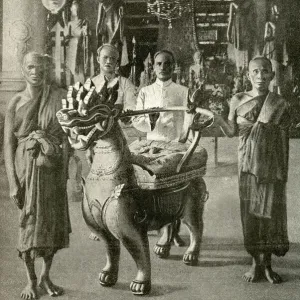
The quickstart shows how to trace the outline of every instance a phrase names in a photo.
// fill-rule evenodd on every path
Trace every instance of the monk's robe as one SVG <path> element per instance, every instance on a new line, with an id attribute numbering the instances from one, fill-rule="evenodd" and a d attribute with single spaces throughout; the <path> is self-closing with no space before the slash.
<path id="1" fill-rule="evenodd" d="M 18 250 L 21 257 L 24 257 L 24 253 L 29 253 L 32 257 L 36 257 L 54 254 L 57 250 L 69 246 L 69 233 L 71 232 L 66 191 L 66 184 L 67 178 L 65 170 L 66 168 L 65 156 L 63 152 L 64 146 L 66 142 L 65 135 L 60 126 L 56 117 L 56 113 L 61 107 L 61 99 L 65 98 L 66 94 L 64 90 L 47 85 L 45 85 L 43 90 L 36 99 L 32 99 L 17 109 L 15 116 L 14 133 L 18 141 L 18 144 L 15 155 L 15 165 L 17 176 L 21 186 L 23 207 L 21 210 L 19 228 L 19 239 Z"/>
<path id="2" fill-rule="evenodd" d="M 239 130 L 239 187 L 241 206 L 241 214 L 245 247 L 250 254 L 269 252 L 278 256 L 283 256 L 289 250 L 289 244 L 287 230 L 286 189 L 286 185 L 288 174 L 289 139 L 288 132 L 290 121 L 287 102 L 279 96 L 270 92 L 267 96 L 258 96 L 248 100 L 241 101 L 236 110 L 236 120 Z"/>

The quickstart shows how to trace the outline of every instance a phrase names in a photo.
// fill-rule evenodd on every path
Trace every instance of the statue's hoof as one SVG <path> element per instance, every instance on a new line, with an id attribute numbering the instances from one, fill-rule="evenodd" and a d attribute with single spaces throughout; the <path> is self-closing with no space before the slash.
<path id="1" fill-rule="evenodd" d="M 99 274 L 99 282 L 102 286 L 109 287 L 115 285 L 117 281 L 118 277 L 119 276 L 115 273 L 107 271 L 101 271 Z"/>
<path id="2" fill-rule="evenodd" d="M 160 258 L 165 258 L 169 257 L 170 253 L 171 246 L 170 244 L 164 245 L 157 244 L 155 245 L 153 250 L 156 255 Z"/>
<path id="3" fill-rule="evenodd" d="M 183 261 L 186 265 L 193 266 L 197 265 L 198 263 L 199 252 L 189 251 L 190 252 L 186 252 L 183 257 Z"/>
<path id="4" fill-rule="evenodd" d="M 139 295 L 141 296 L 149 294 L 151 289 L 151 281 L 149 280 L 145 281 L 133 280 L 130 285 L 130 288 L 133 294 L 135 295 Z"/>

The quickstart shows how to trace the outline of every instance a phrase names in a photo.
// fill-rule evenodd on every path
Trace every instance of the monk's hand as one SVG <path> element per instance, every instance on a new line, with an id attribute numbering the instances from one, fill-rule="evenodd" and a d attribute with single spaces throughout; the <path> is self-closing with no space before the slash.
<path id="1" fill-rule="evenodd" d="M 19 209 L 22 209 L 24 204 L 22 200 L 21 189 L 20 184 L 18 182 L 14 182 L 10 184 L 10 197 Z"/>
<path id="2" fill-rule="evenodd" d="M 214 117 L 214 113 L 211 111 L 210 110 L 198 107 L 195 110 L 195 112 L 200 114 L 209 118 L 213 118 Z"/>

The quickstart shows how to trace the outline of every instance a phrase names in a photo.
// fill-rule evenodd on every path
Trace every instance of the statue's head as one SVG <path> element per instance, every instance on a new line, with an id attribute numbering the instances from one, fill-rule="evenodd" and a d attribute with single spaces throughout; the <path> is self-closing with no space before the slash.
<path id="1" fill-rule="evenodd" d="M 112 109 L 108 106 L 104 104 L 100 104 L 95 106 L 88 111 L 87 115 L 83 116 L 75 113 L 74 109 L 72 110 L 65 108 L 58 111 L 56 115 L 60 124 L 62 128 L 68 135 L 69 140 L 70 144 L 74 149 L 81 150 L 85 150 L 89 148 L 93 143 L 107 136 L 116 123 L 118 118 L 119 111 L 115 109 Z"/>
<path id="2" fill-rule="evenodd" d="M 157 78 L 162 81 L 166 81 L 170 79 L 171 79 L 175 66 L 175 58 L 172 52 L 167 50 L 162 50 L 157 52 L 154 56 L 154 71 L 156 75 Z"/>
<path id="3" fill-rule="evenodd" d="M 62 109 L 58 111 L 56 115 L 60 124 L 65 132 L 68 134 L 70 143 L 74 149 L 85 150 L 94 142 L 100 140 L 108 134 L 117 122 L 123 109 L 123 105 L 115 104 L 115 100 L 117 95 L 114 91 L 117 91 L 119 86 L 117 82 L 109 91 L 105 87 L 105 84 L 98 94 L 95 90 L 95 86 L 89 77 L 83 85 L 78 82 L 74 85 L 69 87 L 67 95 L 67 99 L 62 99 Z M 100 95 L 103 88 L 105 91 Z"/>
<path id="4" fill-rule="evenodd" d="M 118 49 L 114 46 L 110 44 L 103 44 L 102 46 L 98 48 L 97 53 L 97 60 L 100 65 L 100 71 L 104 74 L 111 74 L 115 72 L 119 57 L 119 53 Z"/>
<path id="5" fill-rule="evenodd" d="M 73 0 L 71 3 L 70 9 L 72 17 L 73 16 L 78 16 L 80 12 L 80 2 L 77 0 Z"/>
<path id="6" fill-rule="evenodd" d="M 66 4 L 66 0 L 42 0 L 43 5 L 53 14 L 57 14 L 64 6 Z"/>
<path id="7" fill-rule="evenodd" d="M 254 57 L 249 63 L 249 66 L 248 77 L 251 82 L 252 86 L 252 88 L 256 90 L 261 92 L 265 92 L 268 91 L 269 85 L 272 80 L 274 76 L 274 72 L 272 70 L 272 65 L 271 61 L 267 58 L 263 56 L 256 56 L 258 57 Z"/>
<path id="8" fill-rule="evenodd" d="M 195 64 L 200 64 L 203 58 L 203 51 L 198 50 L 194 53 L 193 58 Z"/>
<path id="9" fill-rule="evenodd" d="M 21 70 L 25 80 L 29 84 L 33 86 L 38 86 L 42 85 L 45 79 L 46 72 L 45 65 L 45 56 L 36 52 L 29 52 L 24 56 Z"/>

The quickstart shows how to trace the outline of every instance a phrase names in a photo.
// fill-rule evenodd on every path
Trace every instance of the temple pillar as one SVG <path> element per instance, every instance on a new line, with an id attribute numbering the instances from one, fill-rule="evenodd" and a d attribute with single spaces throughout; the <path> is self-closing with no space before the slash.
<path id="1" fill-rule="evenodd" d="M 1 64 L 0 83 L 0 92 L 14 92 L 21 89 L 24 84 L 22 78 L 20 67 L 20 63 L 22 60 L 25 53 L 29 51 L 35 51 L 43 53 L 45 51 L 47 11 L 42 4 L 42 0 L 28 0 L 24 1 L 16 0 L 4 0 L 2 3 L 2 52 L 0 57 L 2 58 Z"/>

